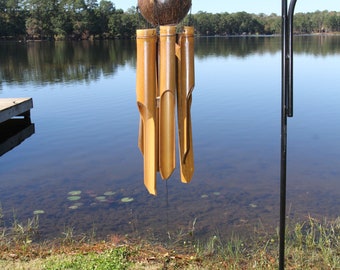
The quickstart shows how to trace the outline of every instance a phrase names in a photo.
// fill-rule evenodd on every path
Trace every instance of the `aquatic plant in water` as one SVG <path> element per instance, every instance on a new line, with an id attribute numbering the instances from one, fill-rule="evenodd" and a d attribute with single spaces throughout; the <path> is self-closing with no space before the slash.
<path id="1" fill-rule="evenodd" d="M 73 196 L 78 196 L 83 192 L 79 190 L 75 190 L 73 191 L 68 192 L 68 195 Z"/>
<path id="2" fill-rule="evenodd" d="M 83 203 L 78 202 L 76 203 L 75 203 L 72 205 L 67 208 L 74 210 L 77 209 L 81 206 L 84 204 Z"/>
<path id="3" fill-rule="evenodd" d="M 32 214 L 37 215 L 43 214 L 46 212 L 43 210 L 36 210 L 32 212 L 34 213 Z"/>
<path id="4" fill-rule="evenodd" d="M 112 196 L 117 192 L 108 191 L 103 194 L 106 196 Z"/>
<path id="5" fill-rule="evenodd" d="M 134 199 L 130 197 L 125 197 L 121 199 L 121 202 L 126 203 L 128 203 L 134 201 Z"/>
<path id="6" fill-rule="evenodd" d="M 106 196 L 97 196 L 96 199 L 97 200 L 101 202 L 106 202 L 107 200 L 106 201 Z"/>
<path id="7" fill-rule="evenodd" d="M 69 196 L 67 199 L 70 201 L 76 201 L 81 199 L 81 197 L 79 196 Z"/>

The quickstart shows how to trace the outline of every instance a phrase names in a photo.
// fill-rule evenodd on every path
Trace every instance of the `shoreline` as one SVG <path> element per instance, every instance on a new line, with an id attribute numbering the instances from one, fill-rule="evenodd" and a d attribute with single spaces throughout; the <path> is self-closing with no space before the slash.
<path id="1" fill-rule="evenodd" d="M 65 42 L 69 41 L 73 42 L 92 41 L 90 42 L 97 41 L 102 41 L 125 40 L 134 40 L 134 37 L 128 38 L 97 38 L 81 39 L 77 39 L 67 38 L 58 40 L 52 39 L 27 39 L 24 37 L 18 37 L 20 38 L 12 37 L 7 38 L 5 37 L 0 37 L 0 42 L 16 42 L 20 43 L 41 42 Z M 219 35 L 201 35 L 195 34 L 195 38 L 236 38 L 259 37 L 281 37 L 281 34 L 251 34 Z M 340 36 L 340 32 L 324 32 L 322 33 L 294 33 L 294 36 Z"/>
<path id="2" fill-rule="evenodd" d="M 77 236 L 69 235 L 64 238 L 41 243 L 31 242 L 29 237 L 25 239 L 11 239 L 0 237 L 0 268 L 5 269 L 88 269 L 198 269 L 248 269 L 255 268 L 278 269 L 278 234 L 270 235 L 263 228 L 261 232 L 257 231 L 246 242 L 235 236 L 224 243 L 216 234 L 204 243 L 200 242 L 181 239 L 167 243 L 150 242 L 144 239 L 130 239 L 126 236 L 112 235 L 104 240 L 94 240 L 90 237 L 82 235 Z M 338 269 L 340 265 L 340 240 L 338 236 L 340 232 L 340 217 L 332 221 L 320 221 L 310 217 L 308 221 L 302 223 L 288 224 L 286 242 L 286 261 L 287 269 Z"/>

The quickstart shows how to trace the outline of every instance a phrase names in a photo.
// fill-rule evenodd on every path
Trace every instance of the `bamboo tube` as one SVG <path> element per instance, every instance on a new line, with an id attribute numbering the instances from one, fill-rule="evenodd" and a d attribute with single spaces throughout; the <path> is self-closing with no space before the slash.
<path id="1" fill-rule="evenodd" d="M 195 82 L 194 73 L 194 27 L 184 27 L 184 30 L 179 39 L 180 53 L 180 57 L 178 57 L 178 70 L 177 103 L 178 126 L 179 138 L 180 169 L 181 173 L 181 181 L 188 184 L 192 178 L 194 170 L 194 159 L 192 137 L 191 112 L 192 94 Z"/>
<path id="2" fill-rule="evenodd" d="M 162 178 L 167 179 L 170 177 L 175 168 L 175 101 L 176 79 L 176 59 L 175 55 L 176 33 L 176 27 L 167 25 L 168 26 L 160 26 L 159 51 L 159 98 L 160 96 L 159 105 L 159 170 Z"/>
<path id="3" fill-rule="evenodd" d="M 156 176 L 158 155 L 157 150 L 156 100 L 156 47 L 157 37 L 155 29 L 142 29 L 136 31 L 137 41 L 137 53 L 136 76 L 136 85 L 137 103 L 140 114 L 140 124 L 138 144 L 141 151 L 144 157 L 144 183 L 149 193 L 156 195 Z"/>

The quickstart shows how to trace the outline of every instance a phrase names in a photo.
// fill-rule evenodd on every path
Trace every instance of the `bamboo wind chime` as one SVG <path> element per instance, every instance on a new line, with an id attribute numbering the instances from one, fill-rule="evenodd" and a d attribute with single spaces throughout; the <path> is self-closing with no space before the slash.
<path id="1" fill-rule="evenodd" d="M 144 159 L 144 183 L 148 191 L 153 195 L 157 195 L 156 184 L 158 171 L 163 179 L 168 179 L 176 167 L 175 151 L 175 108 L 177 102 L 177 115 L 181 181 L 188 184 L 193 176 L 194 168 L 191 117 L 192 92 L 194 87 L 194 28 L 189 26 L 184 27 L 183 33 L 176 34 L 176 23 L 183 19 L 191 5 L 191 1 L 171 0 L 161 1 L 151 0 L 139 1 L 139 9 L 144 18 L 154 25 L 159 25 L 159 33 L 157 28 L 145 29 L 139 29 L 136 34 L 137 42 L 137 52 L 136 85 L 137 102 L 140 118 L 138 145 Z"/>

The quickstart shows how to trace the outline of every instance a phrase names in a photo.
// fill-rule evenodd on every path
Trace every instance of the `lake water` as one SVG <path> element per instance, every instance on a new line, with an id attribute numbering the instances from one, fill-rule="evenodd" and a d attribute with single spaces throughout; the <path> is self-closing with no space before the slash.
<path id="1" fill-rule="evenodd" d="M 281 40 L 277 37 L 238 38 L 200 38 L 195 41 L 196 86 L 193 94 L 192 117 L 195 163 L 195 173 L 191 184 L 180 184 L 178 167 L 168 181 L 158 180 L 158 197 L 149 195 L 143 185 L 143 161 L 137 145 L 139 116 L 136 103 L 135 84 L 135 66 L 136 58 L 135 41 L 28 43 L 0 43 L 0 97 L 33 97 L 34 107 L 31 114 L 36 132 L 15 148 L 0 157 L 0 200 L 5 223 L 10 225 L 14 218 L 24 221 L 32 217 L 35 210 L 45 210 L 40 217 L 41 236 L 45 239 L 61 235 L 68 228 L 74 228 L 74 233 L 88 233 L 94 230 L 98 237 L 114 234 L 125 234 L 160 240 L 193 233 L 201 239 L 216 234 L 227 236 L 233 233 L 244 235 L 259 227 L 274 233 L 279 221 L 280 135 L 281 89 Z M 340 36 L 315 36 L 311 37 L 296 37 L 294 76 L 294 117 L 288 120 L 287 206 L 290 219 L 303 220 L 308 217 L 333 219 L 340 215 L 340 78 L 339 74 L 340 52 Z M 80 200 L 69 201 L 70 191 L 81 191 Z M 120 200 L 125 197 L 133 198 L 133 202 L 125 203 Z M 106 193 L 105 201 L 95 199 Z"/>

